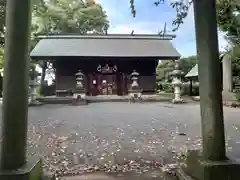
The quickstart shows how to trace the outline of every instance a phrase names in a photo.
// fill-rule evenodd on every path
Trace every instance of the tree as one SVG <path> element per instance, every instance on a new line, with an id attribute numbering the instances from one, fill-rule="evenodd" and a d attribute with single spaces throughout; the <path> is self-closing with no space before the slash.
<path id="1" fill-rule="evenodd" d="M 4 69 L 3 68 L 4 63 L 3 65 L 4 56 L 4 52 L 2 48 L 0 48 L 0 70 Z"/>
<path id="2" fill-rule="evenodd" d="M 168 73 L 174 70 L 175 63 L 173 62 L 175 61 L 163 61 L 158 65 L 156 70 L 158 79 L 162 80 L 166 77 Z M 179 67 L 184 73 L 185 74 L 187 73 L 196 65 L 197 61 L 197 57 L 195 56 L 188 56 L 190 57 L 181 58 L 179 61 Z"/>
<path id="3" fill-rule="evenodd" d="M 233 45 L 238 44 L 240 43 L 240 14 L 237 14 L 237 12 L 240 12 L 240 4 L 235 0 L 218 0 L 217 3 L 217 9 L 218 25 L 220 29 L 224 32 L 226 32 L 226 36 L 228 39 Z"/>
<path id="4" fill-rule="evenodd" d="M 174 61 L 169 61 L 165 60 L 161 62 L 160 62 L 157 67 L 156 71 L 157 77 L 157 79 L 162 81 L 163 80 L 166 78 L 167 78 L 169 72 L 171 72 L 174 68 Z"/>
<path id="5" fill-rule="evenodd" d="M 46 2 L 42 0 L 38 0 L 40 7 L 35 6 L 33 12 L 33 29 L 36 31 L 35 34 L 58 33 L 74 33 L 85 34 L 90 32 L 97 33 L 103 33 L 108 27 L 108 23 L 106 14 L 102 9 L 101 5 L 97 4 L 92 0 L 50 0 Z"/>
<path id="6" fill-rule="evenodd" d="M 185 74 L 187 73 L 196 65 L 197 61 L 197 57 L 195 56 L 191 56 L 183 58 L 181 58 L 180 61 L 179 65 L 180 63 L 180 68 L 184 73 Z"/>
<path id="7" fill-rule="evenodd" d="M 226 37 L 232 45 L 230 50 L 228 50 L 232 58 L 233 76 L 237 77 L 238 79 L 240 76 L 240 14 L 238 13 L 239 14 L 235 13 L 240 11 L 240 4 L 235 0 L 218 0 L 217 5 L 218 23 L 219 27 L 222 31 L 226 32 Z"/>
<path id="8" fill-rule="evenodd" d="M 1 0 L 0 3 L 0 45 L 3 45 L 4 43 L 5 26 L 5 18 L 6 4 L 6 0 Z"/>
<path id="9" fill-rule="evenodd" d="M 94 33 L 101 34 L 106 32 L 109 26 L 106 13 L 100 5 L 96 3 L 92 0 L 50 0 L 46 1 L 42 0 L 34 0 L 34 4 L 32 16 L 32 39 L 31 44 L 32 48 L 36 45 L 37 41 L 36 36 L 40 34 L 44 34 L 75 33 L 79 34 Z M 46 74 L 53 72 L 54 64 L 50 61 L 44 61 L 38 63 L 42 69 L 41 80 L 41 85 L 45 84 L 44 83 Z"/>

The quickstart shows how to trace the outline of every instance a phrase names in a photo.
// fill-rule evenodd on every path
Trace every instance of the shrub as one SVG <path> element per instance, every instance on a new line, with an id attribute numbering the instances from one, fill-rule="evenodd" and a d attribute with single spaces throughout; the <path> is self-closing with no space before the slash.
<path id="1" fill-rule="evenodd" d="M 162 88 L 164 92 L 169 93 L 173 93 L 174 91 L 173 86 L 169 83 L 162 83 Z"/>
<path id="2" fill-rule="evenodd" d="M 239 91 L 235 93 L 235 96 L 238 101 L 240 101 L 240 92 Z"/>
<path id="3" fill-rule="evenodd" d="M 41 96 L 51 96 L 55 95 L 55 88 L 56 90 L 55 84 L 47 85 L 49 84 L 45 83 L 41 86 L 40 92 Z"/>

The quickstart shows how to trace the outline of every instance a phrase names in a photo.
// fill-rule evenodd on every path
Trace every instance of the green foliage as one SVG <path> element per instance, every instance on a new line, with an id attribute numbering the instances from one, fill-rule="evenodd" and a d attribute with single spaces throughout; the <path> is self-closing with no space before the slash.
<path id="1" fill-rule="evenodd" d="M 46 81 L 41 85 L 40 92 L 40 94 L 43 96 L 51 96 L 55 95 L 56 85 L 55 83 L 54 83 L 50 85 L 48 85 Z"/>
<path id="2" fill-rule="evenodd" d="M 33 7 L 32 16 L 32 38 L 31 47 L 33 48 L 37 42 L 35 38 L 35 34 L 58 33 L 77 33 L 84 34 L 88 32 L 97 33 L 103 33 L 107 31 L 109 24 L 106 13 L 100 5 L 95 3 L 94 0 L 32 0 Z M 6 4 L 7 0 L 1 0 L 0 3 L 0 45 L 4 45 L 5 24 Z"/>
<path id="3" fill-rule="evenodd" d="M 174 31 L 178 30 L 179 26 L 185 21 L 183 21 L 187 16 L 189 8 L 192 3 L 192 0 L 187 1 L 185 0 L 178 0 L 180 1 L 175 1 L 170 4 L 171 7 L 175 9 L 177 13 L 176 18 L 172 23 L 172 24 L 174 27 L 172 31 Z M 130 5 L 131 11 L 134 18 L 136 15 L 136 11 L 134 3 L 135 3 L 134 0 L 130 0 Z M 154 0 L 152 1 L 155 6 L 159 6 L 160 4 L 164 4 L 165 2 L 165 0 Z"/>
<path id="4" fill-rule="evenodd" d="M 4 37 L 5 31 L 4 26 L 5 28 L 5 16 L 6 4 L 6 0 L 1 0 L 0 3 L 0 45 L 3 45 L 4 43 Z"/>
<path id="5" fill-rule="evenodd" d="M 240 77 L 240 46 L 235 45 L 237 46 L 233 47 L 231 51 L 230 50 L 230 54 L 232 58 L 232 64 L 233 76 L 237 76 Z"/>
<path id="6" fill-rule="evenodd" d="M 217 14 L 218 24 L 222 31 L 227 32 L 232 32 L 228 35 L 234 36 L 233 35 L 235 36 L 234 40 L 237 36 L 238 42 L 240 35 L 239 37 L 240 30 L 239 32 L 240 15 L 236 16 L 235 16 L 234 12 L 238 12 L 240 11 L 240 7 L 239 0 L 217 0 L 216 6 L 217 10 Z M 176 10 L 176 16 L 175 20 L 173 20 L 172 24 L 174 27 L 172 31 L 177 31 L 180 26 L 180 25 L 184 23 L 184 19 L 187 17 L 189 9 L 193 2 L 193 0 L 179 0 L 171 3 L 170 2 L 170 6 Z M 134 18 L 136 15 L 136 10 L 134 4 L 135 4 L 134 0 L 130 0 L 130 7 Z M 153 4 L 156 6 L 158 6 L 165 3 L 165 0 L 152 0 Z"/>
<path id="7" fill-rule="evenodd" d="M 4 63 L 4 52 L 2 48 L 0 48 L 0 69 L 3 69 Z"/>
<path id="8" fill-rule="evenodd" d="M 32 28 L 35 34 L 68 33 L 74 33 L 85 34 L 89 32 L 96 33 L 104 33 L 108 27 L 108 23 L 106 14 L 101 5 L 97 4 L 92 0 L 50 0 L 46 1 L 42 0 L 35 0 L 36 3 L 33 9 L 33 17 L 32 24 L 33 24 Z"/>
<path id="9" fill-rule="evenodd" d="M 162 85 L 162 90 L 166 93 L 173 93 L 174 91 L 174 89 L 172 85 L 170 84 L 172 83 L 166 83 L 164 82 L 160 85 Z"/>
<path id="10" fill-rule="evenodd" d="M 186 74 L 196 65 L 197 61 L 197 57 L 195 56 L 188 56 L 190 57 L 181 58 L 179 63 L 180 67 L 180 68 L 184 73 L 185 74 Z"/>
<path id="11" fill-rule="evenodd" d="M 240 101 L 240 92 L 236 92 L 238 93 L 235 93 L 235 96 L 238 101 Z"/>
<path id="12" fill-rule="evenodd" d="M 68 33 L 72 33 L 83 34 L 90 33 L 101 34 L 106 32 L 109 26 L 106 13 L 101 6 L 102 5 L 97 4 L 92 0 L 38 0 L 34 0 L 34 4 L 32 14 L 32 34 L 31 49 L 34 48 L 38 41 L 35 37 L 40 34 L 49 34 Z M 41 85 L 42 87 L 40 91 L 42 95 L 51 94 L 53 87 L 46 87 L 43 83 L 45 79 L 46 74 L 50 74 L 56 71 L 53 62 L 47 61 L 49 62 L 44 61 L 45 62 L 39 62 L 39 65 L 42 69 Z"/>
<path id="13" fill-rule="evenodd" d="M 157 67 L 156 71 L 158 79 L 161 80 L 165 80 L 163 79 L 168 78 L 168 73 L 174 70 L 175 63 L 173 62 L 175 61 L 162 61 Z M 196 64 L 197 63 L 197 59 L 196 56 L 188 56 L 190 57 L 182 58 L 179 60 L 179 64 L 180 68 L 184 73 L 184 74 L 188 73 Z"/>
<path id="14" fill-rule="evenodd" d="M 169 72 L 171 72 L 174 68 L 174 61 L 162 61 L 162 62 L 158 64 L 156 71 L 157 76 L 159 80 L 163 80 L 167 77 Z"/>
<path id="15" fill-rule="evenodd" d="M 239 2 L 236 1 L 238 0 L 218 0 L 217 3 L 217 12 L 218 24 L 221 30 L 227 33 L 226 35 L 230 41 L 231 42 L 234 44 L 239 44 L 240 42 L 240 14 L 237 15 L 236 12 L 240 13 L 240 6 Z"/>

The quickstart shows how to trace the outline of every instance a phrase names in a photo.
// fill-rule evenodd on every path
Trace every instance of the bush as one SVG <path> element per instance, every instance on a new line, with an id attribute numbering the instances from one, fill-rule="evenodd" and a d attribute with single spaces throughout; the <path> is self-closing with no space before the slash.
<path id="1" fill-rule="evenodd" d="M 236 98 L 239 102 L 240 100 L 240 92 L 236 92 L 235 95 Z"/>
<path id="2" fill-rule="evenodd" d="M 185 85 L 184 83 L 181 90 L 181 94 L 184 95 L 190 95 L 191 94 L 193 96 L 199 96 L 199 86 L 197 84 L 193 83 L 192 87 L 192 91 L 190 94 L 191 89 L 190 88 L 190 84 L 189 83 L 185 83 Z"/>
<path id="3" fill-rule="evenodd" d="M 55 84 L 47 85 L 49 84 L 45 83 L 41 86 L 40 93 L 40 95 L 43 96 L 51 96 L 55 95 L 55 91 L 56 87 Z"/>
<path id="4" fill-rule="evenodd" d="M 173 93 L 174 91 L 174 90 L 173 86 L 169 83 L 162 83 L 162 90 L 167 93 Z"/>

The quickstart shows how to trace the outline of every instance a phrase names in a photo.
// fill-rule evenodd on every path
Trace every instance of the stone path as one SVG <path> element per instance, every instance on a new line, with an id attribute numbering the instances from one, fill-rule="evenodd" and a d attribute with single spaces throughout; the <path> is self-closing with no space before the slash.
<path id="1" fill-rule="evenodd" d="M 174 178 L 164 176 L 162 172 L 158 171 L 151 171 L 153 172 L 149 172 L 142 174 L 127 173 L 119 175 L 120 174 L 116 175 L 111 174 L 111 175 L 104 173 L 101 172 L 86 174 L 78 176 L 67 177 L 63 177 L 62 180 L 173 180 Z"/>
<path id="2" fill-rule="evenodd" d="M 140 175 L 162 168 L 164 164 L 174 163 L 180 160 L 185 152 L 187 147 L 200 147 L 200 110 L 198 104 L 183 104 L 175 105 L 168 103 L 154 103 L 132 104 L 121 102 L 116 103 L 96 103 L 85 106 L 53 105 L 46 105 L 39 107 L 33 107 L 29 108 L 29 116 L 28 151 L 30 155 L 38 154 L 43 157 L 45 164 L 45 168 L 54 172 L 59 175 L 80 175 L 87 173 L 98 171 L 112 173 L 135 172 Z M 226 138 L 228 146 L 228 155 L 236 158 L 240 158 L 240 126 L 239 117 L 240 109 L 228 108 L 224 108 L 226 130 Z"/>

